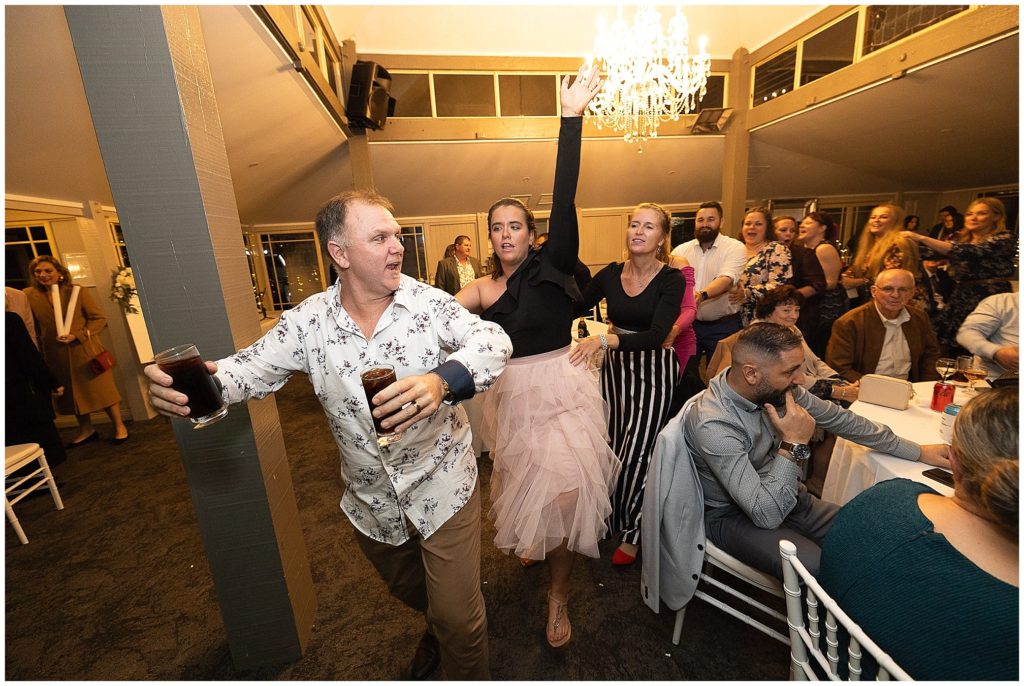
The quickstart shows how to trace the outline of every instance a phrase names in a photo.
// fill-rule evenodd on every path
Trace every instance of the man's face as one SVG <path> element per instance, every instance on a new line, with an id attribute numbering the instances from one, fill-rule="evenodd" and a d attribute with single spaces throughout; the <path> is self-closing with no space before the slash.
<path id="1" fill-rule="evenodd" d="M 699 242 L 712 242 L 718 235 L 721 223 L 721 218 L 715 208 L 702 208 L 697 212 L 695 223 L 696 231 L 696 235 Z"/>
<path id="2" fill-rule="evenodd" d="M 456 244 L 455 251 L 455 255 L 460 261 L 464 261 L 471 255 L 472 247 L 472 241 L 468 239 L 464 239 L 463 242 Z"/>
<path id="3" fill-rule="evenodd" d="M 883 272 L 871 288 L 872 297 L 878 308 L 884 316 L 890 319 L 897 317 L 910 301 L 914 293 L 914 280 L 909 274 L 902 272 Z"/>
<path id="4" fill-rule="evenodd" d="M 755 396 L 753 400 L 757 405 L 771 404 L 780 409 L 785 407 L 786 401 L 786 393 L 795 387 L 804 383 L 805 377 L 803 370 L 804 355 L 802 347 L 798 346 L 781 353 L 776 361 L 762 364 L 757 367 L 760 375 L 755 388 Z"/>
<path id="5" fill-rule="evenodd" d="M 346 217 L 349 246 L 331 252 L 344 272 L 344 278 L 358 284 L 369 293 L 383 296 L 391 294 L 399 288 L 404 252 L 400 227 L 390 212 L 383 207 L 356 201 L 349 209 Z"/>

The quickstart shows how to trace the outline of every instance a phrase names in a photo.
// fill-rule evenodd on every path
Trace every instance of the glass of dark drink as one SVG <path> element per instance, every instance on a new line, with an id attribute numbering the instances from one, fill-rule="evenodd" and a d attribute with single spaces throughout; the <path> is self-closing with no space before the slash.
<path id="1" fill-rule="evenodd" d="M 193 429 L 201 429 L 218 421 L 227 414 L 227 405 L 223 402 L 221 393 L 194 344 L 184 344 L 158 353 L 154 358 L 160 369 L 172 377 L 171 387 L 187 396 L 190 414 L 187 418 L 193 425 Z"/>
<path id="2" fill-rule="evenodd" d="M 360 373 L 360 377 L 371 413 L 375 406 L 372 399 L 379 392 L 397 381 L 397 377 L 393 366 L 388 364 L 375 364 L 366 368 Z M 381 422 L 385 417 L 376 417 L 371 414 L 375 431 L 377 435 L 378 446 L 384 448 L 399 441 L 403 434 L 394 432 L 389 432 L 382 427 Z"/>

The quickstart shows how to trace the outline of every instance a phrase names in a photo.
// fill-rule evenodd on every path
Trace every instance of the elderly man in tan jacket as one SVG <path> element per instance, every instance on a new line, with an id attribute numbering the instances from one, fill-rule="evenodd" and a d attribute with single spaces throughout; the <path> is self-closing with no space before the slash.
<path id="1" fill-rule="evenodd" d="M 882 374 L 915 382 L 939 379 L 935 364 L 940 354 L 936 335 L 927 314 L 918 308 L 908 305 L 914 293 L 915 279 L 911 272 L 901 269 L 888 269 L 880 273 L 871 289 L 872 301 L 848 312 L 834 323 L 826 354 L 826 362 L 848 381 L 855 382 L 866 374 Z"/>

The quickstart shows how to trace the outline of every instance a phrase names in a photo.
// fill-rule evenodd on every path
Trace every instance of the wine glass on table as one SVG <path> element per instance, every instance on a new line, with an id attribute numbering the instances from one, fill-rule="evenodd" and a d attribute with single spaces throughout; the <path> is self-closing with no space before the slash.
<path id="1" fill-rule="evenodd" d="M 968 386 L 967 393 L 972 396 L 977 394 L 974 384 L 978 381 L 984 379 L 987 375 L 988 371 L 978 355 L 964 357 L 969 357 L 970 361 L 969 365 L 962 371 L 968 380 Z"/>
<path id="2" fill-rule="evenodd" d="M 957 368 L 957 361 L 953 358 L 944 357 L 946 358 L 939 358 L 936 362 L 936 370 L 940 375 L 944 384 L 949 377 Z"/>
<path id="3" fill-rule="evenodd" d="M 973 363 L 973 355 L 961 355 L 956 358 L 956 370 L 952 378 L 953 382 L 963 383 L 968 381 L 965 371 L 971 367 Z"/>

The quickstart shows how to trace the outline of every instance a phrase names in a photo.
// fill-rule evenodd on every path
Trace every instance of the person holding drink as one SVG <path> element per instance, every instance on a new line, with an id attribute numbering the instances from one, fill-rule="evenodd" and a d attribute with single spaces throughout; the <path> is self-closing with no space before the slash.
<path id="1" fill-rule="evenodd" d="M 222 387 L 222 398 L 229 404 L 266 396 L 281 387 L 295 371 L 306 373 L 324 409 L 339 449 L 345 489 L 340 506 L 354 526 L 358 544 L 397 598 L 426 615 L 428 627 L 403 678 L 429 678 L 439 660 L 448 679 L 489 679 L 486 617 L 480 579 L 480 499 L 476 461 L 472 450 L 469 419 L 458 402 L 488 389 L 501 374 L 513 348 L 502 328 L 466 311 L 450 295 L 402 274 L 404 247 L 389 201 L 372 191 L 358 190 L 343 193 L 324 204 L 316 219 L 317 234 L 341 274 L 334 285 L 284 313 L 276 326 L 251 346 L 206 367 Z M 171 387 L 172 377 L 153 364 L 146 368 L 154 408 L 169 416 L 190 417 L 189 397 Z M 364 390 L 365 371 L 391 364 L 398 379 L 377 392 Z"/>

